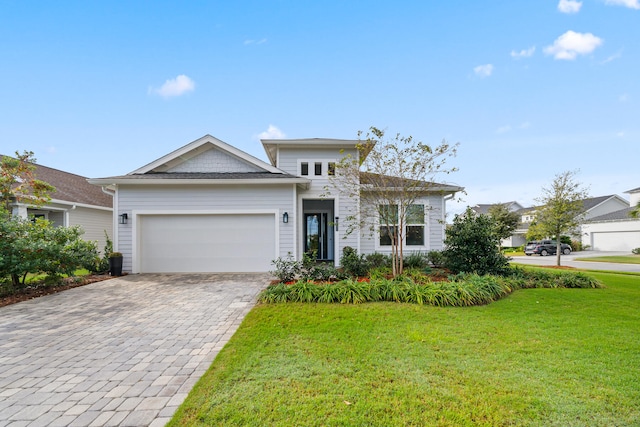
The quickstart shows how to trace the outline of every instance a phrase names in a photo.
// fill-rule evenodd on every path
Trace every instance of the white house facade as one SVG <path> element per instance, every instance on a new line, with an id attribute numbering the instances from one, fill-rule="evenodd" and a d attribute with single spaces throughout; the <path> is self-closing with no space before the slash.
<path id="1" fill-rule="evenodd" d="M 359 156 L 355 140 L 320 139 L 268 140 L 261 141 L 271 163 L 264 162 L 211 136 L 207 135 L 127 175 L 88 180 L 114 194 L 114 210 L 117 220 L 114 246 L 124 257 L 123 271 L 134 273 L 183 272 L 265 272 L 273 269 L 272 260 L 290 255 L 301 260 L 303 253 L 315 253 L 319 260 L 338 264 L 344 247 L 350 246 L 364 253 L 382 249 L 379 237 L 347 232 L 342 221 L 359 208 L 359 200 L 346 196 L 337 185 L 329 185 L 337 163 L 344 155 Z M 437 194 L 424 200 L 424 207 L 430 208 L 425 225 L 424 241 L 417 250 L 441 249 L 444 232 L 444 221 L 446 195 L 461 191 L 460 187 L 444 187 Z"/>

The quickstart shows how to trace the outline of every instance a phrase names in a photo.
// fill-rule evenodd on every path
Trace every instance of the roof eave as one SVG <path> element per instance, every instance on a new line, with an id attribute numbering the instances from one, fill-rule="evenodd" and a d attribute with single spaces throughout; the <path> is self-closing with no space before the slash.
<path id="1" fill-rule="evenodd" d="M 107 178 L 98 178 L 87 180 L 90 184 L 103 186 L 118 185 L 207 185 L 252 184 L 308 184 L 310 180 L 302 178 L 293 178 L 274 178 L 252 179 L 164 179 L 160 178 L 154 179 L 137 179 L 117 178 L 113 179 Z"/>

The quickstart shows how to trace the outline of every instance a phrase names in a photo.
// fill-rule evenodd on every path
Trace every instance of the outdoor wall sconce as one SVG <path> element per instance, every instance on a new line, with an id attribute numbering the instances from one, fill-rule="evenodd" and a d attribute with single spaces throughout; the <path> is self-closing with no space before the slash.
<path id="1" fill-rule="evenodd" d="M 128 216 L 127 212 L 119 215 L 119 223 L 122 224 L 127 224 Z"/>
<path id="2" fill-rule="evenodd" d="M 288 223 L 289 219 L 289 217 L 288 212 L 284 212 L 283 217 L 283 223 Z"/>
<path id="3" fill-rule="evenodd" d="M 339 217 L 336 216 L 335 219 L 334 223 L 335 225 L 335 231 L 339 231 Z"/>

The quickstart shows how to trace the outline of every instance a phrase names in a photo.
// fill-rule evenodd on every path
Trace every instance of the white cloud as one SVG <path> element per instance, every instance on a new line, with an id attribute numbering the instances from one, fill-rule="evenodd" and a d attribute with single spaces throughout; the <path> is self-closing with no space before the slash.
<path id="1" fill-rule="evenodd" d="M 544 48 L 544 53 L 548 55 L 553 55 L 555 59 L 568 60 L 574 60 L 579 55 L 584 55 L 592 52 L 603 43 L 602 39 L 590 33 L 579 33 L 572 31 L 568 31 L 556 39 L 552 45 Z"/>
<path id="2" fill-rule="evenodd" d="M 507 133 L 508 132 L 512 129 L 510 125 L 500 126 L 496 131 L 496 133 L 501 134 Z"/>
<path id="3" fill-rule="evenodd" d="M 524 122 L 518 127 L 521 129 L 527 129 L 531 127 L 531 123 L 527 121 L 525 122 Z"/>
<path id="4" fill-rule="evenodd" d="M 522 50 L 518 52 L 514 50 L 512 50 L 510 54 L 512 58 L 517 59 L 530 57 L 534 54 L 535 50 L 535 46 L 530 47 L 530 48 Z"/>
<path id="5" fill-rule="evenodd" d="M 257 135 L 258 139 L 281 139 L 286 137 L 286 135 L 279 128 L 275 126 L 270 124 L 267 130 L 262 132 Z"/>
<path id="6" fill-rule="evenodd" d="M 605 0 L 605 4 L 610 5 L 619 5 L 633 9 L 635 9 L 640 10 L 640 1 L 638 0 Z"/>
<path id="7" fill-rule="evenodd" d="M 625 134 L 623 131 L 619 131 L 621 132 L 617 132 L 616 135 L 617 137 L 622 138 L 626 135 Z"/>
<path id="8" fill-rule="evenodd" d="M 254 44 L 258 45 L 263 44 L 267 42 L 267 40 L 268 39 L 264 38 L 259 40 L 248 39 L 244 41 L 244 45 L 249 45 Z"/>
<path id="9" fill-rule="evenodd" d="M 602 65 L 603 65 L 610 62 L 620 58 L 622 57 L 622 52 L 620 51 L 616 53 L 612 55 L 611 55 L 604 60 L 599 63 Z"/>
<path id="10" fill-rule="evenodd" d="M 629 101 L 630 97 L 629 94 L 625 93 L 623 94 L 621 94 L 618 98 L 619 102 L 625 102 Z"/>
<path id="11" fill-rule="evenodd" d="M 492 64 L 484 64 L 486 65 L 481 65 L 477 66 L 473 69 L 475 74 L 480 77 L 483 78 L 491 76 L 494 68 Z"/>
<path id="12" fill-rule="evenodd" d="M 195 89 L 195 83 L 192 79 L 185 75 L 179 75 L 174 79 L 170 79 L 166 81 L 160 88 L 150 88 L 148 93 L 154 93 L 166 98 L 180 96 Z"/>
<path id="13" fill-rule="evenodd" d="M 569 14 L 574 13 L 578 13 L 580 10 L 582 6 L 582 2 L 581 1 L 569 0 L 560 0 L 557 6 L 557 7 L 560 12 Z"/>
<path id="14" fill-rule="evenodd" d="M 56 147 L 52 146 L 50 146 L 46 148 L 46 151 L 51 154 L 55 154 L 57 151 Z"/>

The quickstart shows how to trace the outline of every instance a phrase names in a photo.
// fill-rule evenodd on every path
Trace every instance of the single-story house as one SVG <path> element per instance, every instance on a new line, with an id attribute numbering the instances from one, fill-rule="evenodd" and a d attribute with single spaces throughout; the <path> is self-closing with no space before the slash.
<path id="1" fill-rule="evenodd" d="M 43 206 L 35 207 L 29 204 L 27 200 L 14 201 L 11 206 L 13 215 L 25 218 L 43 218 L 52 222 L 53 226 L 79 226 L 84 230 L 83 239 L 89 241 L 98 241 L 98 251 L 102 251 L 106 242 L 105 232 L 111 238 L 113 231 L 113 196 L 104 192 L 98 187 L 88 183 L 85 177 L 36 164 L 34 174 L 38 180 L 46 182 L 55 187 L 55 191 L 50 194 L 51 198 L 50 202 Z"/>
<path id="2" fill-rule="evenodd" d="M 582 225 L 582 241 L 583 245 L 589 245 L 593 250 L 610 251 L 630 251 L 636 248 L 640 248 L 640 218 L 632 218 L 630 214 L 640 201 L 640 187 L 624 192 L 630 195 L 630 200 L 627 206 L 621 209 L 591 218 Z"/>
<path id="3" fill-rule="evenodd" d="M 272 260 L 290 255 L 299 260 L 303 254 L 315 251 L 318 259 L 338 265 L 343 249 L 347 246 L 355 248 L 361 253 L 390 252 L 391 248 L 385 238 L 378 233 L 371 234 L 366 230 L 347 234 L 345 224 L 347 218 L 359 209 L 359 200 L 329 185 L 336 163 L 345 155 L 358 159 L 361 154 L 357 148 L 355 140 L 321 139 L 261 140 L 270 163 L 256 158 L 210 135 L 206 135 L 126 175 L 92 179 L 88 181 L 113 193 L 116 222 L 115 248 L 124 255 L 123 271 L 135 273 L 168 272 L 265 272 L 273 269 Z M 417 201 L 413 211 L 421 208 L 423 216 L 413 221 L 411 242 L 406 242 L 406 252 L 443 249 L 446 198 L 463 188 L 451 185 L 439 185 L 433 192 Z"/>

